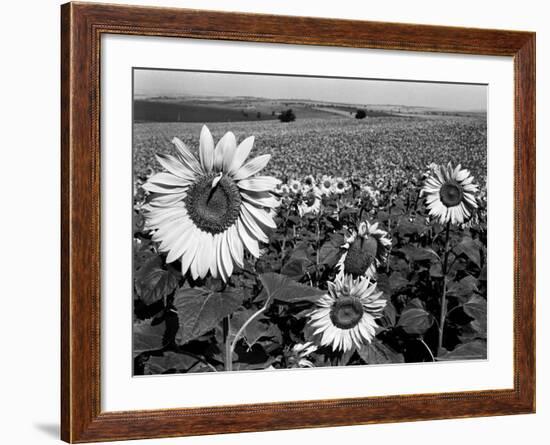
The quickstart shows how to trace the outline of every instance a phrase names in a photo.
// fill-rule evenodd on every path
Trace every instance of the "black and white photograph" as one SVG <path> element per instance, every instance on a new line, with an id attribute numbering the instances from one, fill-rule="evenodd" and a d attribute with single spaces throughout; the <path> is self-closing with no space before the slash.
<path id="1" fill-rule="evenodd" d="M 321 77 L 291 75 L 133 68 L 133 375 L 147 375 L 381 365 L 476 360 L 487 359 L 487 85 L 401 80 Z"/>

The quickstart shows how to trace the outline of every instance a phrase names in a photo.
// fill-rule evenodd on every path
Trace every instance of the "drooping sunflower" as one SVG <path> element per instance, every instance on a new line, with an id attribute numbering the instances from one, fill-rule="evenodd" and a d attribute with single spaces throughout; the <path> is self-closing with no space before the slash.
<path id="1" fill-rule="evenodd" d="M 338 263 L 337 267 L 341 273 L 350 275 L 355 278 L 362 276 L 370 278 L 374 278 L 376 274 L 376 268 L 385 263 L 387 260 L 391 246 L 391 240 L 387 232 L 379 228 L 379 223 L 370 224 L 368 221 L 363 221 L 359 226 L 357 230 L 353 229 L 349 235 L 345 239 L 346 243 L 342 246 L 345 250 Z"/>
<path id="2" fill-rule="evenodd" d="M 306 192 L 302 196 L 302 201 L 298 205 L 298 210 L 300 217 L 309 214 L 318 214 L 320 210 L 321 206 L 321 191 L 317 187 L 313 187 L 313 188 Z"/>
<path id="3" fill-rule="evenodd" d="M 453 224 L 462 224 L 471 217 L 473 212 L 478 206 L 475 195 L 478 191 L 478 186 L 472 182 L 475 180 L 468 170 L 462 169 L 460 163 L 454 170 L 450 161 L 447 166 L 435 166 L 427 177 L 421 190 L 421 194 L 426 196 L 426 203 L 429 210 L 429 214 L 439 220 L 440 224 L 445 224 L 449 222 Z"/>
<path id="4" fill-rule="evenodd" d="M 319 299 L 316 303 L 316 307 L 309 315 L 308 325 L 312 328 L 314 340 L 322 346 L 330 346 L 335 351 L 347 352 L 355 348 L 361 348 L 365 343 L 370 343 L 376 334 L 376 319 L 380 317 L 387 302 L 382 296 L 382 292 L 377 292 L 376 285 L 367 278 L 363 277 L 355 279 L 349 275 L 345 276 L 339 275 L 334 282 L 328 282 L 328 293 Z"/>
<path id="5" fill-rule="evenodd" d="M 270 161 L 270 155 L 262 155 L 245 162 L 253 147 L 254 137 L 246 138 L 237 146 L 234 134 L 228 131 L 214 148 L 214 139 L 207 127 L 203 125 L 200 136 L 199 161 L 179 139 L 175 138 L 171 141 L 176 146 L 176 156 L 160 154 L 155 157 L 167 171 L 153 175 L 143 187 L 154 195 L 145 207 L 146 229 L 153 231 L 153 240 L 160 243 L 159 250 L 167 253 L 167 264 L 180 259 L 182 275 L 189 270 L 194 279 L 207 277 L 209 270 L 213 277 L 219 277 L 225 281 L 231 276 L 235 265 L 243 267 L 244 247 L 256 258 L 260 255 L 259 243 L 268 241 L 266 229 L 276 227 L 272 210 L 278 207 L 281 201 L 272 193 L 280 180 L 269 176 L 256 176 Z"/>
<path id="6" fill-rule="evenodd" d="M 323 195 L 328 196 L 332 194 L 333 190 L 333 180 L 330 176 L 326 175 L 324 175 L 321 180 L 319 186 L 320 190 Z"/>

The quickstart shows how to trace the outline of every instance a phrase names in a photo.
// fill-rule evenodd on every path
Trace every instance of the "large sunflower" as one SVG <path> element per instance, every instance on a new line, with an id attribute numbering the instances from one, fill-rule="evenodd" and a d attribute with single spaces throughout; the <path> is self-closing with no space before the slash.
<path id="1" fill-rule="evenodd" d="M 210 270 L 213 277 L 219 277 L 226 281 L 233 271 L 235 265 L 243 267 L 244 247 L 255 257 L 260 257 L 259 242 L 267 242 L 266 228 L 275 228 L 272 209 L 278 207 L 280 202 L 272 192 L 280 180 L 267 176 L 255 176 L 270 161 L 270 155 L 263 155 L 245 162 L 253 147 L 254 137 L 247 138 L 237 145 L 234 133 L 228 132 L 222 137 L 214 149 L 213 137 L 207 127 L 203 125 L 200 136 L 199 161 L 178 138 L 171 140 L 177 150 L 176 156 L 157 154 L 157 160 L 167 171 L 153 175 L 143 187 L 154 195 L 145 207 L 146 228 L 154 231 L 152 239 L 160 243 L 159 250 L 167 253 L 167 264 L 180 259 L 183 275 L 189 270 L 194 279 L 205 277 Z"/>
<path id="2" fill-rule="evenodd" d="M 349 275 L 345 276 L 341 275 L 333 282 L 328 282 L 328 293 L 315 302 L 317 307 L 309 314 L 309 325 L 313 330 L 314 339 L 322 346 L 329 346 L 336 351 L 346 352 L 356 348 L 361 348 L 365 343 L 370 343 L 376 334 L 376 319 L 380 317 L 387 301 L 382 298 L 382 292 L 376 292 L 376 284 L 370 282 L 369 278 L 361 277 L 355 280 Z"/>
<path id="3" fill-rule="evenodd" d="M 385 263 L 387 260 L 392 243 L 387 232 L 379 228 L 378 223 L 371 224 L 367 221 L 363 221 L 359 226 L 357 230 L 352 230 L 349 236 L 345 238 L 346 243 L 342 246 L 345 250 L 337 265 L 338 269 L 342 273 L 351 275 L 355 278 L 361 276 L 374 278 L 376 274 L 376 268 Z"/>
<path id="4" fill-rule="evenodd" d="M 460 163 L 454 170 L 450 162 L 447 166 L 433 166 L 424 183 L 421 193 L 426 196 L 426 203 L 428 207 L 430 215 L 438 219 L 441 224 L 445 224 L 449 222 L 453 224 L 461 224 L 468 220 L 472 216 L 473 212 L 478 206 L 475 195 L 478 191 L 478 186 L 473 183 L 474 179 L 468 170 L 462 169 Z"/>

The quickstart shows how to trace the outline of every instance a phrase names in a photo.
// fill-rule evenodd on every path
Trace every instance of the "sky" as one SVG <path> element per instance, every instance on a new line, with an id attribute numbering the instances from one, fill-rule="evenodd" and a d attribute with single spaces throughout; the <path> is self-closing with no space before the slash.
<path id="1" fill-rule="evenodd" d="M 134 95 L 139 96 L 249 96 L 273 99 L 299 99 L 367 105 L 397 105 L 429 107 L 453 110 L 474 111 L 487 111 L 487 86 L 475 84 L 458 84 L 426 82 L 318 77 L 288 76 L 275 75 L 168 70 L 134 69 Z"/>

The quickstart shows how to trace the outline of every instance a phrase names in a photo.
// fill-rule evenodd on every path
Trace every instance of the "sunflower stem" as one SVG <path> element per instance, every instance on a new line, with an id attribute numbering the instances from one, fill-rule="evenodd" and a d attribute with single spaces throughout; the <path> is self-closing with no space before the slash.
<path id="1" fill-rule="evenodd" d="M 319 283 L 319 273 L 320 251 L 320 224 L 321 210 L 323 209 L 319 209 L 319 214 L 316 219 L 316 284 L 318 287 Z"/>
<path id="2" fill-rule="evenodd" d="M 419 342 L 424 345 L 424 346 L 429 353 L 430 356 L 433 362 L 437 361 L 436 360 L 430 348 L 429 347 L 422 338 L 418 338 Z"/>
<path id="3" fill-rule="evenodd" d="M 270 302 L 270 298 L 268 298 L 263 306 L 251 316 L 247 320 L 241 327 L 237 332 L 233 338 L 232 342 L 227 342 L 225 345 L 230 344 L 228 352 L 232 358 L 236 345 L 237 341 L 240 339 L 248 325 L 267 309 Z"/>
<path id="4" fill-rule="evenodd" d="M 449 256 L 449 243 L 450 225 L 450 221 L 448 221 L 446 226 L 445 233 L 445 248 L 443 265 L 442 269 L 443 275 L 443 285 L 441 301 L 441 307 L 439 328 L 438 345 L 438 356 L 442 348 L 444 329 L 445 322 L 447 309 L 447 303 L 446 299 L 447 287 L 448 260 Z"/>
<path id="5" fill-rule="evenodd" d="M 223 320 L 223 330 L 225 349 L 225 371 L 232 371 L 232 357 L 230 337 L 229 332 L 230 334 L 230 320 L 228 315 Z"/>

